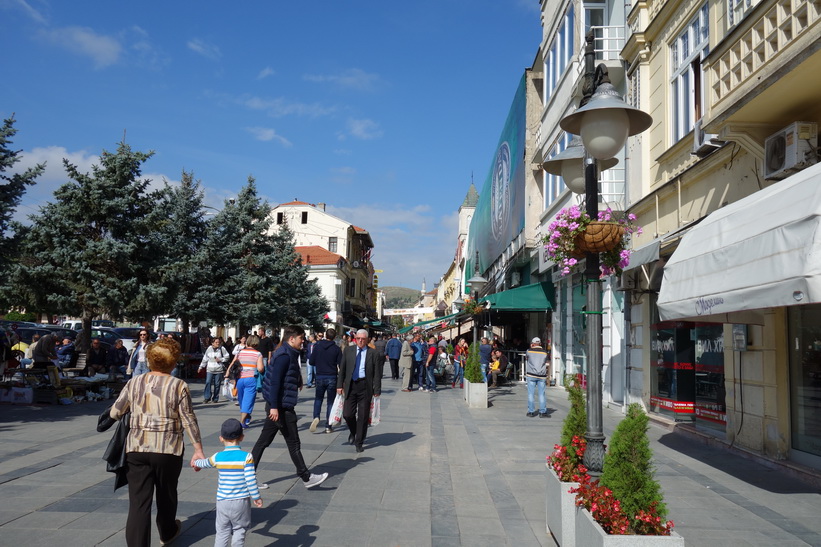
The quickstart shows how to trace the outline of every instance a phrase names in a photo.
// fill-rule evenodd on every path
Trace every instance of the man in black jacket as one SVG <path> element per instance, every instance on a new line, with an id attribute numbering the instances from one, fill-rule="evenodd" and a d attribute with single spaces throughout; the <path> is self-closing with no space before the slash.
<path id="1" fill-rule="evenodd" d="M 266 404 L 266 418 L 260 435 L 252 450 L 255 468 L 259 465 L 263 452 L 272 442 L 277 432 L 281 431 L 298 474 L 306 488 L 311 488 L 320 484 L 328 477 L 327 472 L 319 475 L 310 473 L 301 453 L 301 446 L 297 426 L 297 416 L 295 412 L 299 391 L 302 387 L 302 378 L 299 360 L 300 352 L 305 336 L 304 329 L 297 325 L 286 326 L 283 335 L 284 343 L 274 351 L 266 368 L 262 391 Z M 267 488 L 268 484 L 259 484 L 258 488 Z"/>
<path id="2" fill-rule="evenodd" d="M 355 346 L 349 346 L 343 353 L 343 358 L 340 367 L 337 382 L 337 394 L 345 396 L 343 416 L 349 428 L 349 443 L 355 444 L 357 453 L 363 452 L 363 443 L 367 433 L 371 402 L 373 398 L 381 396 L 381 387 L 382 367 L 384 363 L 384 354 L 379 355 L 377 351 L 368 347 L 369 336 L 367 330 L 361 329 L 355 333 Z"/>
<path id="3" fill-rule="evenodd" d="M 313 420 L 310 427 L 310 432 L 315 432 L 320 421 L 320 415 L 323 399 L 327 399 L 326 412 L 326 424 L 325 433 L 332 433 L 332 426 L 329 421 L 330 413 L 336 396 L 338 368 L 342 358 L 342 351 L 334 341 L 336 334 L 335 329 L 330 328 L 325 332 L 326 337 L 314 343 L 309 364 L 315 367 L 315 380 L 316 384 L 313 416 Z"/>

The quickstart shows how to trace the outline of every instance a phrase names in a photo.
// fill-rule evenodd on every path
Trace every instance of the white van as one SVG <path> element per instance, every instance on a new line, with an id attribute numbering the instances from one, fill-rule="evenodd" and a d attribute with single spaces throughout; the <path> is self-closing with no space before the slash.
<path id="1" fill-rule="evenodd" d="M 78 331 L 82 330 L 82 321 L 67 321 L 62 324 L 62 327 L 65 328 Z"/>

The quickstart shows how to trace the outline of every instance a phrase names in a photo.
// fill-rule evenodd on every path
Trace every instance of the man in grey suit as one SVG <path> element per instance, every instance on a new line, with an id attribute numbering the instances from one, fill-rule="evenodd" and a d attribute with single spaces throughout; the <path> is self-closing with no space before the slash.
<path id="1" fill-rule="evenodd" d="M 343 417 L 348 426 L 350 432 L 348 441 L 355 445 L 358 453 L 363 452 L 363 444 L 367 431 L 372 398 L 381 396 L 381 387 L 382 365 L 384 361 L 384 355 L 368 346 L 369 337 L 367 330 L 361 329 L 355 333 L 355 346 L 349 346 L 343 350 L 343 360 L 339 369 L 337 394 L 344 395 Z"/>

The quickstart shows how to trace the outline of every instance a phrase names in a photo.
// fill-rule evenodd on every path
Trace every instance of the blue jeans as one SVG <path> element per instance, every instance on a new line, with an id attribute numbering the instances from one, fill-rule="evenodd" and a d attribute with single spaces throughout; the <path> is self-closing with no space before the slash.
<path id="1" fill-rule="evenodd" d="M 429 391 L 436 391 L 435 368 L 435 363 L 431 362 L 430 366 L 425 367 L 426 371 L 427 380 L 426 387 Z"/>
<path id="2" fill-rule="evenodd" d="M 546 385 L 546 379 L 542 378 L 535 378 L 527 377 L 528 401 L 528 412 L 532 413 L 535 412 L 535 392 L 538 387 L 539 405 L 539 411 L 542 415 L 547 412 L 545 391 Z"/>
<path id="3" fill-rule="evenodd" d="M 337 377 L 334 375 L 316 375 L 316 384 L 314 405 L 313 418 L 320 418 L 321 407 L 324 400 L 327 400 L 326 409 L 326 427 L 331 427 L 328 421 L 331 409 L 334 403 L 336 395 L 336 387 Z"/>
<path id="4" fill-rule="evenodd" d="M 307 379 L 306 384 L 309 386 L 315 385 L 317 379 L 315 371 L 316 371 L 316 367 L 313 365 L 307 364 Z"/>
<path id="5" fill-rule="evenodd" d="M 479 366 L 481 366 L 481 372 L 485 383 L 487 383 L 488 371 L 489 367 L 489 363 L 483 363 Z"/>
<path id="6" fill-rule="evenodd" d="M 426 383 L 425 376 L 425 369 L 423 361 L 415 361 L 416 374 L 417 378 L 417 383 L 420 389 L 425 387 Z"/>
<path id="7" fill-rule="evenodd" d="M 219 400 L 220 390 L 224 376 L 224 372 L 207 372 L 203 396 L 205 401 L 213 400 L 215 402 Z M 212 387 L 213 389 L 213 395 L 212 392 Z"/>
<path id="8" fill-rule="evenodd" d="M 452 382 L 454 386 L 458 383 L 459 384 L 463 383 L 464 370 L 462 366 L 457 362 L 455 362 L 454 365 L 453 381 Z"/>
<path id="9" fill-rule="evenodd" d="M 136 366 L 132 371 L 132 377 L 136 377 L 142 374 L 148 373 L 149 369 L 146 362 L 138 362 Z"/>

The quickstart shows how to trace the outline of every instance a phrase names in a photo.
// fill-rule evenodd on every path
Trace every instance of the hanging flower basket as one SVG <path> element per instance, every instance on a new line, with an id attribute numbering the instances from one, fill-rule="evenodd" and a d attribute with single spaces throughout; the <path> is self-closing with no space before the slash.
<path id="1" fill-rule="evenodd" d="M 599 253 L 601 276 L 620 274 L 628 264 L 631 251 L 628 247 L 629 235 L 641 233 L 641 227 L 634 224 L 636 218 L 633 214 L 615 213 L 610 209 L 598 212 L 598 219 L 593 220 L 577 206 L 562 209 L 548 228 L 548 233 L 542 237 L 548 257 L 558 265 L 561 275 L 567 275 L 579 268 L 579 261 L 584 258 L 586 252 Z"/>
<path id="2" fill-rule="evenodd" d="M 601 253 L 611 251 L 620 245 L 625 231 L 624 227 L 617 222 L 591 221 L 587 226 L 584 232 L 576 236 L 574 241 L 576 250 L 584 252 Z"/>

